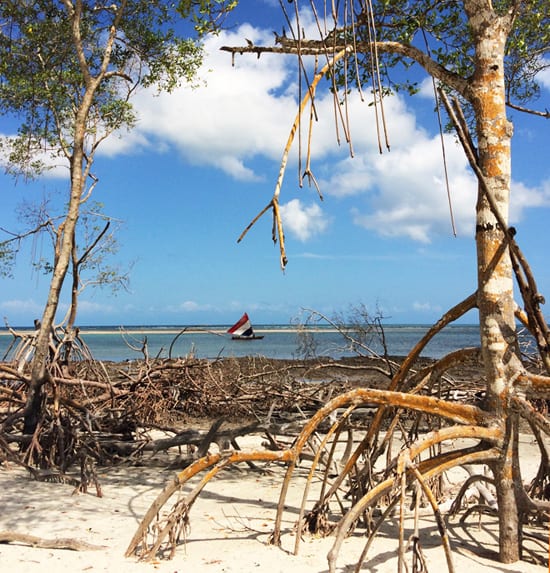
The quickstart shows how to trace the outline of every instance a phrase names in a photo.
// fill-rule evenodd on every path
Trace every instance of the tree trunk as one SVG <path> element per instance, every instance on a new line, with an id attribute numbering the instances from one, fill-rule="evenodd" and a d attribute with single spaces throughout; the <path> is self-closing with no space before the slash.
<path id="1" fill-rule="evenodd" d="M 476 236 L 478 271 L 478 300 L 482 356 L 485 368 L 489 406 L 497 415 L 506 429 L 506 441 L 501 459 L 493 467 L 499 507 L 500 542 L 500 561 L 507 563 L 520 559 L 520 525 L 518 515 L 518 501 L 514 486 L 514 453 L 513 442 L 516 425 L 512 419 L 508 419 L 508 402 L 513 389 L 514 376 L 521 367 L 515 327 L 512 268 L 506 241 L 506 229 L 501 228 L 491 208 L 486 195 L 480 185 L 476 210 Z M 471 85 L 473 106 L 476 120 L 478 148 L 478 164 L 486 180 L 489 193 L 502 221 L 507 225 L 510 195 L 511 168 L 510 153 L 511 125 L 506 118 L 504 72 L 504 51 L 509 23 L 507 18 L 496 16 L 489 4 L 483 0 L 464 2 L 470 18 L 476 51 L 475 72 Z"/>
<path id="2" fill-rule="evenodd" d="M 35 352 L 32 363 L 31 380 L 25 409 L 24 434 L 32 434 L 36 428 L 39 420 L 42 400 L 43 387 L 49 378 L 48 366 L 50 355 L 50 342 L 55 323 L 55 316 L 58 308 L 60 296 L 69 265 L 76 225 L 79 215 L 82 180 L 80 173 L 72 170 L 71 179 L 71 197 L 67 216 L 64 222 L 62 231 L 57 241 L 55 263 L 47 300 L 41 320 L 41 324 L 37 338 Z"/>
<path id="3" fill-rule="evenodd" d="M 53 274 L 38 336 L 32 364 L 31 378 L 24 413 L 24 423 L 25 433 L 34 433 L 40 418 L 43 389 L 50 376 L 48 369 L 48 363 L 50 348 L 50 338 L 53 328 L 61 292 L 70 263 L 75 242 L 75 234 L 85 185 L 91 162 L 85 156 L 85 140 L 89 113 L 97 90 L 104 78 L 109 62 L 115 36 L 113 27 L 106 45 L 101 71 L 95 77 L 90 74 L 80 32 L 82 12 L 77 2 L 76 8 L 67 4 L 67 12 L 72 28 L 72 38 L 79 61 L 85 87 L 83 95 L 75 114 L 74 131 L 71 154 L 67 156 L 70 161 L 70 194 L 66 216 L 60 227 L 56 243 Z M 118 22 L 124 10 L 124 0 L 116 18 Z"/>
<path id="4" fill-rule="evenodd" d="M 84 141 L 86 129 L 86 120 L 95 89 L 95 85 L 86 91 L 75 121 L 75 134 L 70 169 L 70 184 L 71 188 L 67 214 L 60 228 L 55 247 L 54 268 L 50 284 L 47 300 L 42 317 L 32 363 L 31 376 L 24 413 L 24 434 L 33 434 L 39 422 L 42 407 L 44 386 L 49 380 L 50 374 L 48 369 L 50 350 L 50 342 L 55 323 L 55 318 L 59 303 L 61 292 L 71 259 L 75 236 L 76 227 L 79 217 L 81 200 L 85 182 L 83 173 L 84 159 Z"/>

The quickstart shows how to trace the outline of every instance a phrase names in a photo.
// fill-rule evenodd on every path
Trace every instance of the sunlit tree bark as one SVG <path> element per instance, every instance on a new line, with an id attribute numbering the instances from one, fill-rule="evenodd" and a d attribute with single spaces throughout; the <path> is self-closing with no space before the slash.
<path id="1" fill-rule="evenodd" d="M 517 419 L 508 414 L 508 400 L 515 391 L 514 383 L 522 369 L 516 333 L 513 286 L 513 274 L 507 242 L 508 228 L 502 229 L 489 203 L 487 194 L 491 196 L 502 222 L 508 224 L 511 172 L 510 143 L 513 125 L 507 120 L 505 100 L 504 65 L 505 46 L 512 22 L 511 15 L 497 16 L 489 4 L 483 1 L 472 0 L 465 3 L 475 45 L 475 73 L 469 87 L 477 134 L 478 164 L 487 184 L 487 192 L 480 188 L 476 208 L 476 234 L 478 277 L 478 302 L 482 355 L 484 361 L 490 407 L 500 418 L 507 431 L 507 438 L 502 458 L 495 464 L 494 471 L 499 508 L 500 530 L 500 552 L 503 563 L 519 560 L 519 526 L 518 503 L 514 486 L 520 476 L 514 475 L 517 470 L 513 463 L 512 446 L 517 427 Z"/>
<path id="2" fill-rule="evenodd" d="M 447 91 L 454 94 L 469 107 L 469 119 L 474 128 L 473 137 L 467 137 L 469 159 L 479 179 L 479 187 L 475 213 L 478 279 L 476 301 L 479 312 L 481 348 L 487 384 L 487 412 L 493 414 L 505 437 L 501 456 L 490 464 L 494 473 L 499 507 L 500 533 L 500 557 L 503 562 L 513 562 L 520 558 L 520 532 L 523 508 L 520 501 L 522 486 L 516 447 L 518 419 L 509 406 L 513 395 L 523 395 L 526 385 L 518 383 L 525 371 L 521 361 L 515 323 L 514 274 L 510 251 L 513 232 L 508 226 L 510 201 L 512 125 L 507 118 L 506 106 L 513 105 L 512 96 L 526 100 L 536 94 L 536 73 L 547 65 L 541 56 L 548 51 L 550 10 L 548 2 L 513 0 L 496 4 L 488 0 L 464 0 L 463 4 L 389 1 L 360 6 L 356 23 L 350 25 L 352 3 L 345 2 L 338 20 L 336 7 L 316 12 L 333 15 L 334 27 L 322 40 L 311 40 L 294 31 L 292 37 L 277 37 L 278 46 L 265 48 L 253 46 L 227 47 L 221 48 L 234 53 L 253 52 L 259 55 L 263 52 L 296 53 L 300 59 L 312 54 L 327 60 L 325 67 L 342 68 L 341 61 L 354 57 L 367 77 L 371 77 L 375 97 L 381 96 L 381 87 L 377 82 L 378 55 L 390 57 L 390 63 L 408 59 L 419 64 Z M 281 227 L 280 215 L 274 209 L 279 200 L 280 184 L 279 180 L 272 202 L 273 215 Z M 428 36 L 439 44 L 436 56 L 428 50 Z M 281 250 L 281 260 L 285 263 L 284 234 L 280 230 L 278 238 Z M 548 341 L 542 335 L 541 356 L 545 357 Z M 344 67 L 344 75 L 351 75 L 352 63 Z M 425 50 L 415 38 L 424 38 Z M 468 131 L 468 122 L 463 118 L 463 128 Z M 305 96 L 313 98 L 314 88 Z M 414 89 L 412 82 L 404 87 Z M 317 76 L 311 86 L 318 82 Z"/>

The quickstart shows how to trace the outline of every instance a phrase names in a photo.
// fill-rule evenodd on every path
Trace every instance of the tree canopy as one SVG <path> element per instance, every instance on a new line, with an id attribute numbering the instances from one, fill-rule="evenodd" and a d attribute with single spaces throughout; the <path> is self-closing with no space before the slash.
<path id="1" fill-rule="evenodd" d="M 201 61 L 202 51 L 199 39 L 202 34 L 216 29 L 220 17 L 235 3 L 218 0 L 182 0 L 179 4 L 163 1 L 122 1 L 117 4 L 107 1 L 75 0 L 39 0 L 35 2 L 7 0 L 0 7 L 0 113 L 15 115 L 19 123 L 18 138 L 4 141 L 6 166 L 11 172 L 32 175 L 49 166 L 60 157 L 70 160 L 74 148 L 75 126 L 78 111 L 89 94 L 88 87 L 97 82 L 86 118 L 86 153 L 90 158 L 101 141 L 115 130 L 132 127 L 135 120 L 130 101 L 131 94 L 139 87 L 155 85 L 159 90 L 172 90 L 183 82 L 192 82 Z M 182 16 L 193 20 L 195 31 L 188 29 L 189 37 L 182 34 Z"/>
<path id="2" fill-rule="evenodd" d="M 463 95 L 463 79 L 469 78 L 475 73 L 476 63 L 475 45 L 468 13 L 475 9 L 475 3 L 465 3 L 471 7 L 464 9 L 464 2 L 427 2 L 423 1 L 407 2 L 400 0 L 386 0 L 373 3 L 372 21 L 381 52 L 380 74 L 388 80 L 383 85 L 396 85 L 391 76 L 392 63 L 403 62 L 403 55 L 429 67 L 428 71 Z M 501 25 L 511 30 L 507 37 L 504 62 L 508 104 L 522 105 L 533 100 L 539 93 L 538 75 L 550 65 L 544 57 L 550 50 L 550 16 L 547 3 L 542 0 L 506 0 L 493 3 L 494 12 L 501 20 Z M 359 41 L 370 41 L 365 35 L 369 28 L 359 25 Z M 359 52 L 362 63 L 361 70 L 370 69 L 370 62 L 364 62 L 364 52 Z M 417 86 L 408 80 L 405 85 L 413 89 Z M 428 61 L 427 56 L 435 63 Z"/>

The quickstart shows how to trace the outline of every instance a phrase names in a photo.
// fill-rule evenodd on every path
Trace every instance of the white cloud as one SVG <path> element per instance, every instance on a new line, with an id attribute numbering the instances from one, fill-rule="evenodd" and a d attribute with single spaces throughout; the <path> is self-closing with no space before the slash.
<path id="1" fill-rule="evenodd" d="M 121 154 L 131 154 L 141 150 L 152 150 L 152 146 L 145 135 L 137 129 L 131 129 L 117 132 L 111 135 L 103 141 L 98 149 L 98 153 L 109 157 Z M 155 147 L 154 151 L 158 152 L 162 152 L 168 149 L 166 145 L 159 142 Z"/>
<path id="2" fill-rule="evenodd" d="M 79 314 L 84 315 L 89 314 L 95 316 L 101 314 L 110 314 L 114 313 L 117 309 L 116 307 L 110 304 L 99 303 L 87 300 L 79 300 L 78 304 Z"/>
<path id="3" fill-rule="evenodd" d="M 550 179 L 542 182 L 541 186 L 537 188 L 529 187 L 520 182 L 512 182 L 512 187 L 510 211 L 510 221 L 515 222 L 521 219 L 525 208 L 545 207 L 550 205 Z"/>
<path id="4" fill-rule="evenodd" d="M 314 236 L 324 232 L 328 225 L 328 221 L 321 208 L 317 203 L 313 203 L 305 207 L 299 199 L 293 199 L 280 207 L 281 214 L 283 218 L 285 229 L 301 241 L 306 241 Z"/>
<path id="5" fill-rule="evenodd" d="M 43 306 L 42 306 L 32 299 L 22 300 L 13 299 L 0 302 L 0 308 L 4 312 L 6 312 L 10 314 L 23 313 L 33 314 L 40 317 L 43 311 Z"/>
<path id="6" fill-rule="evenodd" d="M 435 305 L 429 302 L 423 302 L 415 301 L 412 306 L 414 311 L 423 312 L 441 312 L 442 309 L 440 305 Z"/>
<path id="7" fill-rule="evenodd" d="M 342 169 L 346 170 L 347 176 L 356 169 L 365 172 L 365 186 L 356 190 L 365 194 L 366 208 L 355 207 L 352 211 L 353 219 L 356 224 L 385 236 L 404 236 L 427 244 L 435 234 L 448 234 L 452 232 L 451 208 L 449 204 L 442 159 L 441 143 L 439 137 L 429 137 L 417 129 L 415 143 L 397 147 L 392 151 L 378 158 L 366 157 L 360 162 L 350 161 L 334 170 L 333 179 L 337 179 Z M 445 136 L 445 142 L 452 214 L 457 234 L 464 235 L 473 232 L 477 181 L 469 171 L 465 157 L 451 136 Z"/>
<path id="8" fill-rule="evenodd" d="M 247 167 L 241 159 L 228 155 L 218 157 L 217 165 L 216 166 L 220 168 L 235 179 L 243 181 L 255 181 L 262 180 L 260 176 L 256 175 L 252 168 Z"/>
<path id="9" fill-rule="evenodd" d="M 173 307 L 169 307 L 168 310 L 172 310 L 188 312 L 192 312 L 209 310 L 213 310 L 215 308 L 209 304 L 202 304 L 198 302 L 191 300 L 187 300 L 178 305 L 175 310 Z"/>
<path id="10" fill-rule="evenodd" d="M 314 122 L 311 155 L 311 168 L 323 194 L 344 198 L 358 198 L 350 216 L 354 223 L 378 234 L 390 237 L 406 237 L 427 244 L 437 235 L 452 234 L 451 207 L 458 236 L 473 234 L 477 184 L 462 150 L 452 135 L 444 135 L 451 199 L 450 208 L 445 183 L 440 136 L 430 134 L 417 124 L 414 112 L 399 95 L 384 99 L 384 112 L 391 151 L 379 154 L 379 136 L 385 148 L 383 127 L 374 107 L 369 105 L 369 93 L 363 103 L 356 92 L 349 94 L 347 108 L 335 104 L 333 97 L 321 83 L 315 101 L 318 120 Z M 249 54 L 236 55 L 233 67 L 231 55 L 218 49 L 223 45 L 241 45 L 246 37 L 256 45 L 273 44 L 273 32 L 246 25 L 207 39 L 205 46 L 207 55 L 201 75 L 207 85 L 194 89 L 183 87 L 170 94 L 155 95 L 147 89 L 137 94 L 134 102 L 140 118 L 136 129 L 122 139 L 109 139 L 103 151 L 112 154 L 153 148 L 159 152 L 173 147 L 190 163 L 219 169 L 235 179 L 243 181 L 258 181 L 264 178 L 253 161 L 257 157 L 267 158 L 276 165 L 280 159 L 297 110 L 296 62 L 294 57 L 264 54 L 259 58 Z M 304 242 L 327 228 L 327 220 L 318 206 L 305 207 L 298 201 L 292 200 L 284 208 L 286 229 Z M 520 219 L 524 208 L 549 204 L 549 190 L 530 188 L 514 183 L 512 215 Z M 334 116 L 343 117 L 348 115 L 351 128 L 351 147 L 346 142 L 342 123 L 335 127 Z M 316 27 L 310 12 L 303 11 L 302 23 L 312 38 Z M 432 81 L 429 77 L 421 83 L 421 96 L 433 98 Z M 307 145 L 308 115 L 306 111 L 301 127 L 303 153 Z M 296 162 L 297 135 L 288 165 Z M 546 86 L 550 85 L 545 72 L 540 79 Z M 282 197 L 290 190 L 283 186 Z"/>
<path id="11" fill-rule="evenodd" d="M 419 89 L 418 94 L 420 96 L 429 99 L 434 100 L 434 86 L 432 76 L 428 76 L 419 83 L 418 88 Z"/>
<path id="12" fill-rule="evenodd" d="M 169 94 L 163 93 L 157 96 L 150 90 L 140 91 L 133 100 L 140 119 L 135 131 L 149 143 L 137 139 L 137 145 L 156 145 L 157 141 L 167 143 L 177 149 L 186 160 L 196 164 L 217 167 L 237 179 L 253 180 L 258 178 L 247 162 L 260 155 L 273 159 L 280 157 L 296 107 L 296 100 L 289 89 L 289 80 L 295 79 L 287 58 L 267 54 L 258 59 L 252 56 L 236 56 L 233 67 L 231 55 L 218 49 L 223 45 L 238 45 L 248 38 L 256 44 L 272 44 L 273 33 L 244 25 L 231 32 L 227 31 L 207 39 L 205 44 L 206 56 L 200 76 L 206 83 L 196 88 L 184 86 Z M 112 144 L 111 152 L 116 152 L 116 144 Z"/>
<path id="13" fill-rule="evenodd" d="M 233 32 L 226 32 L 206 42 L 207 57 L 204 68 L 213 71 L 207 74 L 207 86 L 196 89 L 182 88 L 175 93 L 154 97 L 146 91 L 138 95 L 136 105 L 141 118 L 137 130 L 151 141 L 160 140 L 176 147 L 188 161 L 218 168 L 237 179 L 252 181 L 262 177 L 254 171 L 252 159 L 259 155 L 278 162 L 289 133 L 297 108 L 295 98 L 288 94 L 295 93 L 295 61 L 278 55 L 258 58 L 245 55 L 236 57 L 233 68 L 229 54 L 219 51 L 219 45 L 239 45 L 246 36 L 256 44 L 272 43 L 272 33 L 245 25 Z M 401 98 L 393 97 L 385 99 L 385 114 L 392 152 L 379 156 L 375 108 L 362 101 L 356 92 L 348 97 L 353 160 L 346 142 L 342 125 L 334 126 L 335 104 L 331 93 L 320 89 L 315 101 L 318 120 L 313 125 L 312 171 L 319 181 L 322 193 L 340 196 L 369 194 L 368 212 L 354 210 L 355 223 L 389 236 L 407 236 L 427 243 L 434 232 L 449 229 L 449 214 L 441 164 L 440 139 L 429 137 L 416 123 L 414 115 Z M 475 181 L 467 172 L 465 159 L 449 136 L 447 142 L 452 149 L 452 184 L 456 188 L 455 213 L 466 233 L 474 226 L 472 221 Z M 305 208 L 297 199 L 286 204 L 284 211 L 286 229 L 303 241 L 326 230 L 327 222 L 318 205 Z M 305 117 L 302 126 L 302 142 L 307 142 L 307 121 Z"/>
<path id="14" fill-rule="evenodd" d="M 384 109 L 391 152 L 379 155 L 379 136 L 385 148 L 383 127 L 374 107 L 355 93 L 348 95 L 348 108 L 335 106 L 332 94 L 321 88 L 315 100 L 318 121 L 314 121 L 311 155 L 311 168 L 324 194 L 342 197 L 358 196 L 358 203 L 350 215 L 356 224 L 379 234 L 392 237 L 404 236 L 427 244 L 438 234 L 450 234 L 453 230 L 444 174 L 440 136 L 429 134 L 416 123 L 415 115 L 402 98 L 396 96 L 385 98 Z M 176 148 L 190 162 L 220 169 L 235 179 L 252 182 L 263 177 L 254 170 L 253 158 L 261 156 L 275 162 L 279 161 L 297 110 L 294 59 L 273 55 L 263 55 L 259 59 L 250 55 L 236 56 L 233 68 L 230 55 L 219 50 L 220 45 L 239 45 L 246 37 L 258 44 L 272 44 L 272 32 L 244 25 L 234 31 L 206 40 L 207 57 L 204 66 L 207 86 L 193 89 L 187 87 L 156 97 L 145 91 L 137 96 L 136 103 L 140 118 L 133 147 L 168 144 Z M 462 150 L 452 135 L 444 135 L 453 217 L 459 236 L 473 233 L 477 182 L 470 170 Z M 303 241 L 326 230 L 326 220 L 318 206 L 305 208 L 299 201 L 290 201 L 283 211 L 287 230 Z M 516 185 L 514 211 L 519 218 L 522 209 L 543 201 L 544 193 Z M 345 140 L 343 125 L 334 126 L 335 108 L 339 117 L 349 116 L 353 157 Z M 431 79 L 422 83 L 422 94 L 433 97 Z M 304 153 L 307 140 L 307 112 L 301 125 Z M 295 162 L 295 156 L 291 154 L 290 163 Z"/>
<path id="15" fill-rule="evenodd" d="M 181 310 L 188 311 L 195 311 L 200 309 L 200 305 L 197 302 L 193 301 L 184 301 L 180 306 Z"/>

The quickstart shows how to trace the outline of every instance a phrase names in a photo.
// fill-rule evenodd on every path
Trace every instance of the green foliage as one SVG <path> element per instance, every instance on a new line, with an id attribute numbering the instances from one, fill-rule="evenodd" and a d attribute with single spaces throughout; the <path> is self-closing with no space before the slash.
<path id="1" fill-rule="evenodd" d="M 16 254 L 16 250 L 13 245 L 13 244 L 7 241 L 2 241 L 0 244 L 0 277 L 7 278 L 12 278 L 12 269 L 15 262 Z"/>
<path id="2" fill-rule="evenodd" d="M 4 158 L 11 172 L 28 176 L 40 172 L 51 163 L 51 155 L 63 154 L 69 161 L 73 151 L 77 113 L 83 109 L 91 82 L 98 81 L 86 119 L 87 153 L 93 153 L 99 142 L 115 130 L 133 126 L 135 119 L 129 99 L 138 85 L 155 86 L 160 90 L 173 90 L 182 83 L 193 81 L 202 60 L 201 34 L 215 29 L 223 15 L 237 3 L 218 0 L 182 0 L 178 5 L 168 0 L 131 0 L 115 3 L 110 0 L 82 0 L 70 4 L 59 0 L 3 0 L 0 4 L 0 113 L 12 113 L 21 120 L 17 138 L 4 141 Z M 177 29 L 182 27 L 182 15 L 193 21 L 192 38 L 181 37 Z"/>
<path id="3" fill-rule="evenodd" d="M 373 15 L 376 26 L 376 40 L 383 42 L 397 42 L 406 47 L 415 47 L 430 54 L 431 58 L 450 72 L 464 78 L 470 77 L 474 69 L 475 56 L 471 34 L 462 2 L 455 0 L 380 0 L 373 3 Z M 505 72 L 508 98 L 511 103 L 521 104 L 533 99 L 539 92 L 537 77 L 540 72 L 550 66 L 550 60 L 544 56 L 550 52 L 550 2 L 546 0 L 500 0 L 493 3 L 494 11 L 505 19 L 512 13 L 515 19 L 508 39 L 505 63 Z M 413 76 L 404 73 L 414 62 L 403 58 L 402 54 L 379 52 L 380 72 L 383 78 L 383 84 L 396 91 L 403 90 L 414 93 L 418 87 Z M 366 13 L 359 15 L 359 41 L 369 41 Z M 360 68 L 365 75 L 361 80 L 367 82 L 371 67 L 370 54 L 360 54 Z M 350 76 L 354 71 L 354 66 L 348 66 Z"/>
<path id="4" fill-rule="evenodd" d="M 161 91 L 171 91 L 184 82 L 193 82 L 202 60 L 201 36 L 218 29 L 227 13 L 235 7 L 237 1 L 221 0 L 86 0 L 1 0 L 0 5 L 0 114 L 8 114 L 20 121 L 17 134 L 0 139 L 0 164 L 12 175 L 33 178 L 54 165 L 64 164 L 72 169 L 67 170 L 70 194 L 62 203 L 62 209 L 53 214 L 49 205 L 23 205 L 19 216 L 28 229 L 0 244 L 0 273 L 8 276 L 24 237 L 48 233 L 54 247 L 50 258 L 33 261 L 34 268 L 53 277 L 62 238 L 69 237 L 62 245 L 66 255 L 73 241 L 77 251 L 86 253 L 77 265 L 78 279 L 94 270 L 97 276 L 86 283 L 126 286 L 128 277 L 105 265 L 105 257 L 118 249 L 112 229 L 106 234 L 106 218 L 96 206 L 81 211 L 98 179 L 90 171 L 98 145 L 112 133 L 133 127 L 136 119 L 131 102 L 132 95 L 139 86 L 152 86 Z M 70 230 L 63 226 L 70 208 L 73 214 Z M 59 275 L 65 277 L 67 264 Z"/>
<path id="5" fill-rule="evenodd" d="M 521 10 L 517 17 L 517 24 L 512 31 L 508 39 L 506 54 L 506 64 L 507 96 L 510 101 L 521 104 L 537 98 L 540 92 L 537 76 L 545 69 L 550 67 L 550 60 L 544 57 L 550 53 L 550 3 L 546 0 L 532 0 L 524 2 L 521 6 Z"/>
<path id="6" fill-rule="evenodd" d="M 442 65 L 460 75 L 468 76 L 473 69 L 473 54 L 468 49 L 470 32 L 468 28 L 462 2 L 453 1 L 449 2 L 418 0 L 414 1 L 394 0 L 381 0 L 373 3 L 373 15 L 376 31 L 376 40 L 383 42 L 396 42 L 405 46 L 412 46 L 431 53 L 432 57 Z M 379 52 L 380 72 L 383 79 L 382 83 L 396 91 L 404 90 L 411 94 L 418 92 L 418 82 L 407 70 L 415 63 L 396 53 Z M 369 55 L 362 54 L 360 65 L 361 70 L 371 70 L 371 64 Z M 361 35 L 360 40 L 369 41 L 366 25 L 358 28 Z M 360 17 L 362 24 L 367 24 L 367 16 L 363 13 Z"/>
<path id="7" fill-rule="evenodd" d="M 180 0 L 178 10 L 183 17 L 192 21 L 197 32 L 200 36 L 211 33 L 217 33 L 223 23 L 225 16 L 237 6 L 239 0 Z"/>

